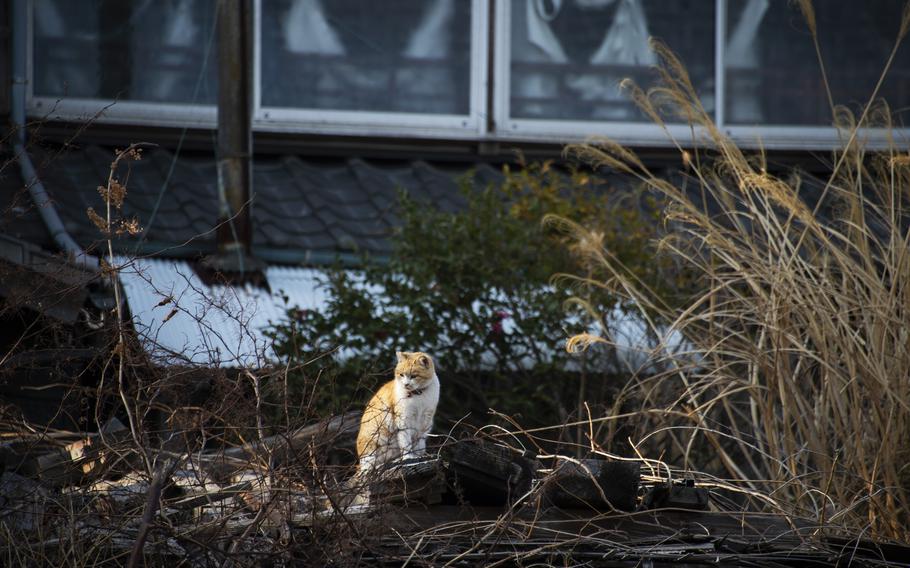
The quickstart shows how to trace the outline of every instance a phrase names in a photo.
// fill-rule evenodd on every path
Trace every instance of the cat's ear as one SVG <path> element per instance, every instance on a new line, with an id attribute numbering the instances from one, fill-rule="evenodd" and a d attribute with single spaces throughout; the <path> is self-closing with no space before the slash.
<path id="1" fill-rule="evenodd" d="M 396 351 L 396 355 L 398 363 L 402 363 L 405 359 L 405 353 L 400 351 Z"/>
<path id="2" fill-rule="evenodd" d="M 429 357 L 425 355 L 421 355 L 418 359 L 418 364 L 428 369 L 430 366 L 430 361 Z"/>

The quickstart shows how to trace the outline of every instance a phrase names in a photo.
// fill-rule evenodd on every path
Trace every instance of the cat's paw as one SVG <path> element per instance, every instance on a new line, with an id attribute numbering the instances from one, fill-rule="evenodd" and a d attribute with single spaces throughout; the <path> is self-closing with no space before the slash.
<path id="1" fill-rule="evenodd" d="M 429 455 L 424 448 L 420 450 L 416 450 L 402 454 L 401 461 L 417 460 L 426 458 Z"/>

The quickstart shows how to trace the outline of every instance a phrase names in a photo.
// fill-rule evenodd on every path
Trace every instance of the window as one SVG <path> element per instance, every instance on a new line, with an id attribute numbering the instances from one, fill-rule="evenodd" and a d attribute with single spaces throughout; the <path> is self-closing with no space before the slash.
<path id="1" fill-rule="evenodd" d="M 707 96 L 704 103 L 713 106 L 714 65 L 714 3 L 702 1 L 690 2 L 658 0 L 512 0 L 509 18 L 509 117 L 517 119 L 529 119 L 650 122 L 620 90 L 619 83 L 628 76 L 646 88 L 655 82 L 654 66 L 657 60 L 649 45 L 649 37 L 661 38 L 687 63 L 694 83 Z"/>
<path id="2" fill-rule="evenodd" d="M 497 4 L 497 41 L 493 48 L 495 55 L 494 137 L 533 140 L 545 139 L 575 140 L 594 135 L 608 136 L 626 143 L 645 145 L 667 145 L 671 143 L 664 130 L 641 113 L 620 88 L 622 79 L 631 78 L 645 90 L 656 83 L 657 75 L 653 68 L 657 61 L 649 46 L 650 37 L 658 38 L 684 60 L 704 107 L 710 112 L 714 111 L 717 87 L 716 70 L 717 5 L 725 1 L 685 0 L 510 0 Z M 670 131 L 680 136 L 689 136 L 690 129 L 682 124 L 670 124 Z"/>
<path id="3" fill-rule="evenodd" d="M 812 40 L 797 4 L 787 0 L 367 0 L 254 0 L 254 128 L 260 131 L 477 140 L 565 142 L 602 134 L 633 145 L 668 145 L 666 133 L 644 116 L 618 87 L 627 76 L 646 88 L 656 83 L 655 58 L 647 46 L 650 36 L 662 40 L 683 60 L 703 105 L 721 127 L 743 145 L 790 148 L 826 148 L 838 139 Z M 218 0 L 84 0 L 31 0 L 30 111 L 41 117 L 53 108 L 53 117 L 83 119 L 104 109 L 103 120 L 135 124 L 215 126 L 217 89 L 215 15 Z M 858 111 L 875 87 L 898 33 L 904 0 L 876 0 L 859 9 L 849 0 L 814 2 L 822 52 L 834 102 Z M 905 128 L 910 110 L 910 45 L 905 40 L 878 95 L 888 100 L 899 127 Z M 671 134 L 689 137 L 689 128 L 668 118 Z M 885 140 L 883 131 L 869 130 L 870 139 Z"/>
<path id="4" fill-rule="evenodd" d="M 206 65 L 213 35 L 215 0 L 148 0 L 128 2 L 41 0 L 33 3 L 33 95 L 37 97 L 134 101 L 157 103 L 214 104 L 217 97 L 215 56 L 210 65 Z"/>
<path id="5" fill-rule="evenodd" d="M 470 3 L 456 0 L 389 0 L 367 3 L 357 0 L 270 0 L 262 4 L 261 64 L 262 106 L 310 109 L 468 115 L 470 111 L 471 18 Z"/>
<path id="6" fill-rule="evenodd" d="M 800 12 L 784 0 L 730 0 L 728 5 L 727 44 L 724 63 L 726 79 L 725 123 L 732 125 L 787 125 L 826 126 L 832 123 L 832 113 L 811 35 Z M 861 9 L 853 2 L 814 2 L 820 47 L 834 104 L 847 105 L 857 116 L 873 91 L 892 49 L 899 30 L 903 0 L 879 0 L 863 4 Z M 907 122 L 910 97 L 910 45 L 905 41 L 896 54 L 893 65 L 878 95 L 891 102 L 894 111 Z"/>
<path id="7" fill-rule="evenodd" d="M 385 0 L 379 3 L 363 0 L 263 0 L 258 3 L 259 36 L 258 41 L 258 101 L 254 124 L 261 129 L 273 130 L 476 139 L 483 135 L 486 98 L 485 92 L 488 0 Z"/>

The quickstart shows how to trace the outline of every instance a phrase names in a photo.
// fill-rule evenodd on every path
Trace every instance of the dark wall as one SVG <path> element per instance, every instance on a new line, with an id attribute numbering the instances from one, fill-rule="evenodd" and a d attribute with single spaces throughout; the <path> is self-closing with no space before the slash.
<path id="1" fill-rule="evenodd" d="M 0 118 L 3 124 L 7 124 L 10 111 L 11 64 L 11 30 L 10 26 L 11 18 L 12 2 L 4 3 L 7 9 L 0 9 Z"/>

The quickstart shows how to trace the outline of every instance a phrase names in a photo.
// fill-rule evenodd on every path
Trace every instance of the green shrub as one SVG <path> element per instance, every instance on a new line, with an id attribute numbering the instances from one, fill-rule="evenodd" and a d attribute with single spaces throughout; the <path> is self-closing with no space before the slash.
<path id="1" fill-rule="evenodd" d="M 451 415 L 490 408 L 551 422 L 573 412 L 581 383 L 570 378 L 584 375 L 589 369 L 615 369 L 615 352 L 571 356 L 564 348 L 566 338 L 582 325 L 581 306 L 566 303 L 573 295 L 582 297 L 601 314 L 624 308 L 617 297 L 596 286 L 579 286 L 572 290 L 550 284 L 553 274 L 577 271 L 580 261 L 558 232 L 542 228 L 540 221 L 546 213 L 569 217 L 592 229 L 617 258 L 645 281 L 663 289 L 673 283 L 666 264 L 657 260 L 651 245 L 657 231 L 656 202 L 641 193 L 610 187 L 605 180 L 580 171 L 558 171 L 550 162 L 503 169 L 502 183 L 477 189 L 469 175 L 460 182 L 465 208 L 453 214 L 400 193 L 401 226 L 393 238 L 393 253 L 386 264 L 366 262 L 362 271 L 330 270 L 325 274 L 329 303 L 322 312 L 290 310 L 288 320 L 272 329 L 277 352 L 293 365 L 320 357 L 333 361 L 335 372 L 345 376 L 344 384 L 314 395 L 311 388 L 302 387 L 323 404 L 338 409 L 353 395 L 361 377 L 369 390 L 388 377 L 395 350 L 424 350 L 434 355 L 441 375 L 457 376 L 458 389 L 443 389 L 444 396 L 452 396 Z M 593 401 L 606 397 L 606 383 L 588 393 Z"/>

